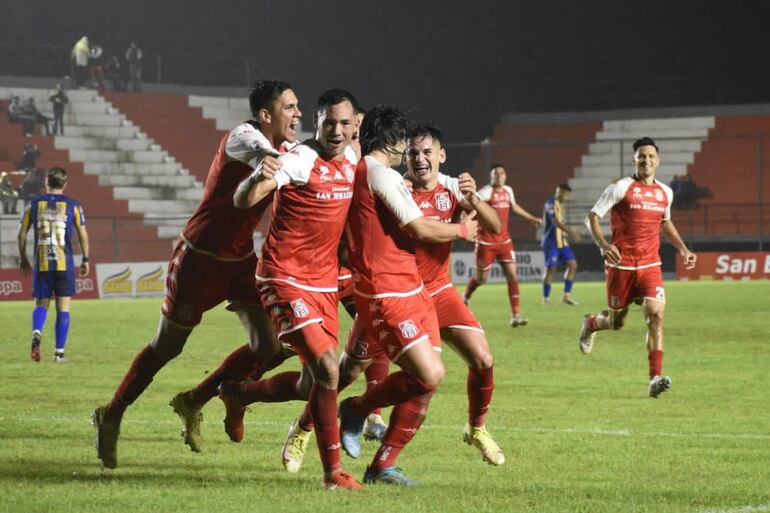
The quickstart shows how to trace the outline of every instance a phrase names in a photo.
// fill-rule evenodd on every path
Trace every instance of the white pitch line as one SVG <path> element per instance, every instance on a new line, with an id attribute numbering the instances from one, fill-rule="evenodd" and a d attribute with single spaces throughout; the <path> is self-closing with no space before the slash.
<path id="1" fill-rule="evenodd" d="M 770 440 L 770 433 L 685 433 L 663 432 L 644 432 L 625 429 L 577 428 L 522 427 L 496 426 L 492 429 L 497 432 L 593 435 L 624 437 L 653 437 L 730 439 L 763 440 Z M 15 416 L 13 417 L 0 417 L 0 423 L 7 421 L 41 423 L 85 423 L 90 421 L 85 417 L 29 417 Z M 123 420 L 123 424 L 160 425 L 176 424 L 181 427 L 180 420 L 171 417 L 160 420 L 128 418 Z M 289 424 L 289 420 L 283 421 L 266 420 L 254 421 L 248 420 L 244 422 L 247 426 L 278 427 L 284 428 Z M 459 429 L 457 425 L 433 424 L 425 424 L 422 429 L 434 430 L 433 429 L 453 431 Z"/>
<path id="2" fill-rule="evenodd" d="M 766 503 L 764 504 L 754 506 L 752 505 L 731 509 L 707 510 L 702 510 L 697 513 L 755 513 L 766 512 L 770 511 L 770 503 Z"/>

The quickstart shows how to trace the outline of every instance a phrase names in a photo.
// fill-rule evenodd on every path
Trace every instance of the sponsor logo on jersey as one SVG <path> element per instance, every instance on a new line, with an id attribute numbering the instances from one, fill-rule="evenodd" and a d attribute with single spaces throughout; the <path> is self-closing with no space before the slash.
<path id="1" fill-rule="evenodd" d="M 440 192 L 435 195 L 435 199 L 436 207 L 439 211 L 446 212 L 451 208 L 451 200 L 447 192 Z"/>
<path id="2" fill-rule="evenodd" d="M 320 174 L 319 178 L 321 182 L 331 181 L 332 179 L 329 175 L 329 168 L 326 166 L 320 166 L 319 170 L 319 174 Z"/>
<path id="3" fill-rule="evenodd" d="M 334 179 L 340 181 L 344 180 L 343 174 L 338 171 L 336 171 L 334 177 Z"/>
<path id="4" fill-rule="evenodd" d="M 414 338 L 418 334 L 418 330 L 416 326 L 413 321 L 411 319 L 399 322 L 399 327 L 401 331 L 402 336 L 407 339 Z"/>
<path id="5" fill-rule="evenodd" d="M 295 318 L 303 318 L 309 316 L 309 310 L 305 303 L 303 299 L 299 298 L 290 302 L 290 306 L 292 307 Z"/>
<path id="6" fill-rule="evenodd" d="M 422 210 L 429 209 L 433 206 L 429 203 L 430 202 L 424 201 L 419 204 L 419 208 Z"/>
<path id="7" fill-rule="evenodd" d="M 649 198 L 653 197 L 653 193 L 649 191 L 647 191 L 644 193 L 644 197 L 649 197 Z"/>
<path id="8" fill-rule="evenodd" d="M 641 190 L 642 189 L 638 187 L 634 187 L 632 191 L 634 196 L 639 196 L 642 194 Z"/>

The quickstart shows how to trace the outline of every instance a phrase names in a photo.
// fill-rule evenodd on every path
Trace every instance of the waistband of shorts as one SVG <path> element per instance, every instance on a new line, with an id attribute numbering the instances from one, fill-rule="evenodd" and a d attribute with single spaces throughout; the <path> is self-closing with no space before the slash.
<path id="1" fill-rule="evenodd" d="M 452 288 L 454 287 L 453 283 L 449 282 L 432 291 L 428 291 L 429 297 L 433 297 L 437 295 L 444 290 L 448 288 Z"/>
<path id="2" fill-rule="evenodd" d="M 189 250 L 199 254 L 205 255 L 220 261 L 227 262 L 239 262 L 244 261 L 252 257 L 255 253 L 253 248 L 249 253 L 244 256 L 240 257 L 222 257 L 213 252 L 208 251 L 197 248 L 190 242 L 185 238 L 183 234 L 180 234 L 180 239 L 182 243 L 186 250 Z"/>
<path id="3" fill-rule="evenodd" d="M 336 284 L 332 287 L 318 287 L 297 282 L 291 279 L 279 278 L 272 278 L 260 276 L 258 274 L 254 276 L 258 282 L 266 283 L 267 282 L 276 282 L 312 292 L 325 293 L 337 293 L 340 287 Z"/>
<path id="4" fill-rule="evenodd" d="M 410 297 L 419 294 L 424 288 L 424 284 L 421 284 L 418 288 L 410 291 L 402 292 L 389 292 L 370 294 L 365 293 L 356 289 L 354 285 L 353 294 L 369 299 L 392 298 L 401 298 Z"/>

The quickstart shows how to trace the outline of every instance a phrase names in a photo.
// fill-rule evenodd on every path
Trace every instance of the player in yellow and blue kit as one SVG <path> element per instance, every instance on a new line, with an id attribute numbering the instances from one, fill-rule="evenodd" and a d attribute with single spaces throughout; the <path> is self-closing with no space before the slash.
<path id="1" fill-rule="evenodd" d="M 564 294 L 561 302 L 574 306 L 579 304 L 571 298 L 571 293 L 577 270 L 577 263 L 567 240 L 567 235 L 577 241 L 580 240 L 580 235 L 563 223 L 563 205 L 569 200 L 572 190 L 568 184 L 564 183 L 557 186 L 555 195 L 549 198 L 544 204 L 544 228 L 542 242 L 546 269 L 543 282 L 543 304 L 550 304 L 551 283 L 554 271 L 558 265 L 566 265 L 564 280 Z"/>
<path id="2" fill-rule="evenodd" d="M 36 304 L 32 316 L 32 336 L 31 359 L 37 363 L 41 360 L 40 349 L 41 336 L 51 298 L 56 297 L 57 316 L 55 329 L 56 341 L 55 362 L 65 362 L 64 352 L 70 321 L 70 302 L 76 291 L 76 279 L 71 240 L 73 231 L 77 231 L 82 255 L 80 270 L 81 277 L 89 273 L 88 253 L 89 247 L 84 215 L 80 203 L 62 194 L 67 181 L 67 172 L 58 166 L 47 170 L 46 193 L 29 202 L 22 217 L 18 235 L 18 243 L 22 272 L 26 275 L 33 274 L 33 296 Z M 30 228 L 34 228 L 34 269 L 26 255 L 26 237 Z"/>

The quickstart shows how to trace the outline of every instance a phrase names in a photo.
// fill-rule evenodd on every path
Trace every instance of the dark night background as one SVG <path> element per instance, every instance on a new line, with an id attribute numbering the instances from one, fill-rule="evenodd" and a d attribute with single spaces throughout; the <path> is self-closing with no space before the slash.
<path id="1" fill-rule="evenodd" d="M 378 103 L 395 103 L 421 119 L 432 119 L 445 129 L 447 142 L 477 141 L 487 136 L 502 113 L 741 103 L 770 101 L 768 55 L 770 39 L 770 3 L 750 1 L 631 2 L 439 1 L 335 2 L 240 0 L 202 3 L 178 0 L 121 2 L 81 0 L 4 2 L 0 22 L 0 75 L 67 75 L 67 54 L 79 36 L 86 35 L 110 52 L 122 56 L 129 41 L 136 40 L 145 52 L 145 80 L 154 82 L 156 54 L 163 56 L 163 82 L 206 85 L 246 86 L 248 79 L 277 78 L 291 81 L 306 109 L 321 90 L 333 86 L 349 88 L 366 106 Z"/>

